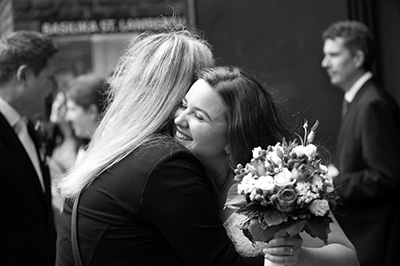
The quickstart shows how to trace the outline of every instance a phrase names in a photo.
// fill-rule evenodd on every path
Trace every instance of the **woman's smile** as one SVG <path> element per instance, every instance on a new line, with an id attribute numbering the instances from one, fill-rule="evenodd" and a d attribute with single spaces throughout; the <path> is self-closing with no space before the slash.
<path id="1" fill-rule="evenodd" d="M 187 141 L 192 141 L 193 139 L 186 135 L 182 133 L 177 130 L 176 129 L 176 133 L 175 135 L 177 139 Z"/>

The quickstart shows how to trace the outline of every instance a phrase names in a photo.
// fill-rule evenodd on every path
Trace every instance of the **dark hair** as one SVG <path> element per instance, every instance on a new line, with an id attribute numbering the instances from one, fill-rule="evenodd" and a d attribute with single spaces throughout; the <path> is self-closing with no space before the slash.
<path id="1" fill-rule="evenodd" d="M 362 67 L 366 70 L 371 70 L 374 57 L 374 43 L 373 38 L 371 33 L 366 25 L 358 21 L 340 21 L 332 24 L 323 32 L 322 37 L 323 41 L 330 39 L 334 39 L 339 37 L 344 39 L 344 44 L 351 52 L 353 55 L 357 50 L 361 50 L 364 53 L 365 59 Z"/>
<path id="2" fill-rule="evenodd" d="M 83 107 L 85 109 L 89 108 L 93 104 L 97 107 L 99 114 L 102 114 L 105 109 L 107 101 L 109 85 L 105 79 L 95 74 L 85 74 L 79 76 L 71 81 L 70 80 L 69 87 L 66 93 L 67 98 L 72 101 L 79 106 Z"/>
<path id="3" fill-rule="evenodd" d="M 220 96 L 227 108 L 228 134 L 228 144 L 230 148 L 227 159 L 229 166 L 234 168 L 239 163 L 243 164 L 249 161 L 252 155 L 252 149 L 258 146 L 265 148 L 269 145 L 275 145 L 277 141 L 282 141 L 282 137 L 289 138 L 290 134 L 289 130 L 284 126 L 277 108 L 277 103 L 267 87 L 265 86 L 249 73 L 240 68 L 227 66 L 228 67 L 215 67 L 205 69 L 198 74 L 198 79 L 204 79 Z"/>
<path id="4" fill-rule="evenodd" d="M 35 31 L 17 31 L 10 34 L 7 38 L 0 40 L 0 85 L 9 81 L 20 66 L 25 65 L 29 66 L 36 77 L 47 65 L 47 62 L 58 50 L 55 44 L 49 36 Z"/>

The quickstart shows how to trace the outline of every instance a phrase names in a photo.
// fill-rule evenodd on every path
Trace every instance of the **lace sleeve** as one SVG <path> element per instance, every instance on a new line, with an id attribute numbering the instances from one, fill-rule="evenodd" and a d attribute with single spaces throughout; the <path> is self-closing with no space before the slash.
<path id="1" fill-rule="evenodd" d="M 236 251 L 243 257 L 249 257 L 264 256 L 262 249 L 264 245 L 262 242 L 257 242 L 253 245 L 250 240 L 246 237 L 240 229 L 240 224 L 247 218 L 243 215 L 235 213 L 231 214 L 224 224 L 225 229 L 229 237 L 234 244 Z"/>

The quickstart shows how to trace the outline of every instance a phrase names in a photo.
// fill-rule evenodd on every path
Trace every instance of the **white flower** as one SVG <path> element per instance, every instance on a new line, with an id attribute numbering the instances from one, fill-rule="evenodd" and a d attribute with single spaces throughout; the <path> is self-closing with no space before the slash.
<path id="1" fill-rule="evenodd" d="M 260 176 L 255 182 L 255 186 L 258 188 L 262 189 L 264 193 L 268 192 L 272 192 L 275 187 L 275 183 L 273 177 L 269 176 Z"/>
<path id="2" fill-rule="evenodd" d="M 329 210 L 329 204 L 327 200 L 323 199 L 321 200 L 314 200 L 309 207 L 310 212 L 316 215 L 317 216 L 324 216 Z"/>
<path id="3" fill-rule="evenodd" d="M 276 165 L 281 165 L 282 163 L 282 161 L 280 157 L 274 152 L 269 152 L 271 153 L 267 154 L 267 160 L 268 160 Z"/>
<path id="4" fill-rule="evenodd" d="M 312 180 L 312 184 L 313 190 L 314 192 L 318 192 L 322 190 L 323 184 L 324 183 L 322 177 L 321 177 L 318 175 L 314 175 Z"/>
<path id="5" fill-rule="evenodd" d="M 255 185 L 255 179 L 254 179 L 252 174 L 250 173 L 247 174 L 247 175 L 243 177 L 242 181 L 238 184 L 237 188 L 238 192 L 238 194 L 245 194 L 249 193 L 254 189 Z"/>
<path id="6" fill-rule="evenodd" d="M 292 180 L 292 175 L 290 171 L 286 168 L 283 168 L 281 171 L 274 176 L 274 180 L 276 185 L 281 187 L 284 186 L 292 184 L 297 180 Z"/>
<path id="7" fill-rule="evenodd" d="M 309 143 L 313 142 L 315 135 L 315 131 L 310 131 L 310 132 L 307 137 L 307 143 Z"/>
<path id="8" fill-rule="evenodd" d="M 304 155 L 306 155 L 308 159 L 308 160 L 312 160 L 316 156 L 317 152 L 317 148 L 316 146 L 312 144 L 309 144 L 306 146 L 301 145 L 294 147 L 292 151 L 295 152 L 298 157 Z"/>
<path id="9" fill-rule="evenodd" d="M 318 195 L 314 193 L 310 190 L 308 190 L 305 194 L 299 197 L 297 202 L 300 204 L 305 203 L 309 203 L 315 199 L 318 198 Z"/>
<path id="10" fill-rule="evenodd" d="M 303 195 L 305 195 L 310 188 L 310 184 L 307 182 L 297 182 L 295 187 L 298 192 L 298 194 Z"/>
<path id="11" fill-rule="evenodd" d="M 326 175 L 324 178 L 324 182 L 326 185 L 326 192 L 328 193 L 332 193 L 334 190 L 333 181 L 331 176 Z"/>
<path id="12" fill-rule="evenodd" d="M 332 193 L 334 190 L 334 189 L 333 185 L 328 185 L 326 188 L 326 192 L 328 193 Z"/>
<path id="13" fill-rule="evenodd" d="M 262 150 L 263 149 L 259 146 L 260 147 L 257 147 L 252 150 L 253 158 L 258 158 L 260 154 L 260 153 Z"/>
<path id="14" fill-rule="evenodd" d="M 325 165 L 320 163 L 319 166 L 319 168 L 325 172 L 326 174 L 328 171 L 327 165 L 326 167 Z"/>

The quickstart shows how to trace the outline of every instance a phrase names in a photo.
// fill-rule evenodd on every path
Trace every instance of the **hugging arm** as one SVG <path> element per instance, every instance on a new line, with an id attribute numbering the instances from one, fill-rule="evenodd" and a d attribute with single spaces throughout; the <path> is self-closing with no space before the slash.
<path id="1" fill-rule="evenodd" d="M 344 265 L 349 266 L 358 266 L 359 264 L 356 251 L 353 245 L 346 236 L 333 215 L 329 214 L 333 221 L 330 225 L 331 231 L 328 236 L 328 244 L 324 246 L 323 242 L 313 238 L 306 234 L 300 234 L 303 239 L 303 246 L 296 266 L 300 266 L 304 265 L 311 266 L 315 265 L 334 266 L 340 266 Z"/>
<path id="2" fill-rule="evenodd" d="M 142 198 L 142 207 L 145 211 L 148 218 L 158 229 L 183 263 L 187 265 L 244 265 L 242 258 L 235 250 L 225 231 L 220 220 L 217 199 L 213 192 L 210 180 L 206 177 L 201 165 L 194 156 L 190 155 L 186 152 L 179 152 L 174 154 L 161 165 L 156 166 L 148 180 Z"/>

